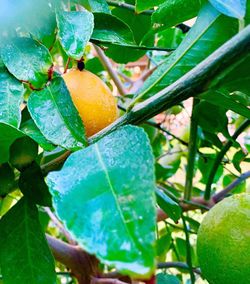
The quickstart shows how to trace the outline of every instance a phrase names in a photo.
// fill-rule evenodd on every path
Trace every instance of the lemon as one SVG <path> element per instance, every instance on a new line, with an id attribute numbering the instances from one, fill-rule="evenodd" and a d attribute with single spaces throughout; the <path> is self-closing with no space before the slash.
<path id="1" fill-rule="evenodd" d="M 197 253 L 203 277 L 204 276 L 210 284 L 245 284 L 250 283 L 250 194 L 243 194 L 235 195 L 225 199 L 213 207 L 207 214 L 202 222 L 198 232 L 197 247 Z"/>
<path id="2" fill-rule="evenodd" d="M 116 101 L 110 90 L 107 86 L 99 77 L 92 73 L 86 70 L 81 71 L 72 69 L 67 73 L 62 76 L 70 93 L 73 102 L 77 109 L 82 120 L 86 130 L 86 134 L 88 137 L 98 132 L 110 124 L 117 119 L 118 115 L 118 110 L 117 106 Z"/>

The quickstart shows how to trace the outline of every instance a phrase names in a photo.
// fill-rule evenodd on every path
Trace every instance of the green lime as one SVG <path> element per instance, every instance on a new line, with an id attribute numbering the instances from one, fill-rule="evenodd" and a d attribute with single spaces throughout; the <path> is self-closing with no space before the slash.
<path id="1" fill-rule="evenodd" d="M 213 207 L 207 214 L 202 222 L 198 232 L 197 247 L 197 253 L 203 277 L 204 276 L 210 284 L 243 284 L 250 283 L 250 194 L 242 194 L 235 195 L 225 199 Z"/>

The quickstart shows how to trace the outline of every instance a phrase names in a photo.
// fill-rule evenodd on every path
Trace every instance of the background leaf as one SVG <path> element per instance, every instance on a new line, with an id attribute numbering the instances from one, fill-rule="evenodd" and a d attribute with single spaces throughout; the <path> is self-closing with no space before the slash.
<path id="1" fill-rule="evenodd" d="M 246 0 L 209 0 L 209 1 L 217 10 L 226 15 L 229 16 L 241 19 L 244 17 L 246 10 Z"/>
<path id="2" fill-rule="evenodd" d="M 199 13 L 197 21 L 180 45 L 156 70 L 145 82 L 139 93 L 139 97 L 148 97 L 153 95 L 165 87 L 174 82 L 194 67 L 230 38 L 237 32 L 237 21 L 220 15 L 210 4 L 206 4 Z"/>
<path id="3" fill-rule="evenodd" d="M 0 54 L 3 61 L 9 72 L 15 76 L 19 80 L 26 81 L 32 84 L 33 87 L 37 88 L 41 88 L 48 80 L 48 72 L 52 65 L 52 59 L 49 52 L 46 47 L 31 38 L 23 37 L 17 37 L 1 42 L 0 50 Z"/>
<path id="4" fill-rule="evenodd" d="M 144 131 L 136 127 L 126 126 L 104 137 L 95 144 L 73 154 L 68 158 L 61 171 L 48 174 L 47 182 L 53 197 L 53 202 L 56 213 L 76 239 L 89 253 L 93 253 L 105 263 L 113 265 L 123 273 L 135 276 L 141 276 L 150 275 L 153 271 L 154 265 L 155 217 L 154 190 L 154 180 L 153 157 L 149 143 Z"/>
<path id="5" fill-rule="evenodd" d="M 21 83 L 17 80 L 5 69 L 0 68 L 0 87 L 1 85 L 0 92 L 0 122 L 4 122 L 8 124 L 12 125 L 18 128 L 21 121 L 21 108 L 20 108 L 24 93 L 24 88 L 22 83 Z"/>
<path id="6" fill-rule="evenodd" d="M 146 0 L 148 1 L 142 0 L 137 0 L 135 1 L 136 3 L 136 12 L 140 13 L 141 12 L 154 7 L 155 6 L 156 6 L 164 2 L 164 0 Z"/>
<path id="7" fill-rule="evenodd" d="M 9 149 L 12 143 L 18 138 L 24 136 L 24 134 L 19 130 L 9 125 L 2 123 L 0 123 L 0 147 L 1 151 L 0 160 L 0 164 L 8 161 L 9 159 Z"/>
<path id="8" fill-rule="evenodd" d="M 54 261 L 51 253 L 49 249 L 43 232 L 42 232 L 39 220 L 37 208 L 30 202 L 23 198 L 0 220 L 0 227 L 1 231 L 0 238 L 0 258 L 1 272 L 3 276 L 4 283 L 9 284 L 23 283 L 38 284 L 55 284 L 56 278 L 54 267 Z"/>
<path id="9" fill-rule="evenodd" d="M 75 11 L 67 12 L 61 11 L 57 13 L 58 36 L 63 47 L 68 56 L 77 60 L 79 60 L 83 57 L 85 47 L 89 40 L 93 31 L 94 23 L 93 14 L 86 10 L 81 11 Z"/>
<path id="10" fill-rule="evenodd" d="M 28 101 L 28 109 L 35 123 L 44 136 L 55 145 L 59 145 L 67 149 L 75 150 L 84 147 L 86 144 L 84 128 L 78 113 L 72 101 L 68 90 L 65 85 L 64 80 L 60 77 L 56 77 L 46 88 L 41 91 L 36 91 L 31 94 Z"/>
<path id="11" fill-rule="evenodd" d="M 116 17 L 112 15 L 103 13 L 94 13 L 94 30 L 91 39 L 95 40 L 99 42 L 116 44 L 125 45 L 133 45 L 135 44 L 132 32 L 128 26 L 122 21 Z"/>

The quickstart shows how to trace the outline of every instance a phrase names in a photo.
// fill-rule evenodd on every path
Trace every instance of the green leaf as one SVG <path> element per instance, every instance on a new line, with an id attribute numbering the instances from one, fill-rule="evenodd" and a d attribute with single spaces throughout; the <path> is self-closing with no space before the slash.
<path id="1" fill-rule="evenodd" d="M 43 135 L 36 125 L 32 119 L 30 119 L 21 124 L 20 130 L 28 136 L 38 143 L 40 147 L 47 151 L 51 151 L 56 147 L 48 141 Z"/>
<path id="2" fill-rule="evenodd" d="M 22 198 L 19 202 L 6 213 L 0 222 L 1 233 L 0 236 L 0 265 L 4 283 L 9 284 L 25 283 L 34 284 L 55 284 L 56 280 L 56 277 L 53 258 L 46 241 L 44 233 L 43 233 L 39 222 L 38 211 L 35 205 Z"/>
<path id="3" fill-rule="evenodd" d="M 106 1 L 107 0 L 81 0 L 80 2 L 84 7 L 92 12 L 110 13 L 110 10 L 108 5 Z"/>
<path id="4" fill-rule="evenodd" d="M 169 250 L 172 242 L 172 238 L 171 233 L 167 231 L 158 239 L 157 238 L 156 247 L 158 259 L 162 259 L 165 260 L 166 258 L 166 254 Z"/>
<path id="5" fill-rule="evenodd" d="M 136 12 L 138 12 L 139 13 L 158 5 L 164 2 L 164 0 L 146 0 L 148 1 L 142 0 L 136 0 Z"/>
<path id="6" fill-rule="evenodd" d="M 61 11 L 57 13 L 58 36 L 63 47 L 68 56 L 77 60 L 79 60 L 83 57 L 85 47 L 90 39 L 93 29 L 94 25 L 93 14 L 85 10 L 83 11 L 75 11 L 67 12 Z"/>
<path id="7" fill-rule="evenodd" d="M 24 88 L 22 83 L 21 83 L 12 76 L 6 69 L 1 69 L 0 67 L 0 87 L 1 85 L 0 92 L 0 121 L 12 125 L 18 128 L 21 121 L 21 111 L 20 107 L 24 93 Z"/>
<path id="8" fill-rule="evenodd" d="M 29 201 L 42 206 L 52 206 L 52 200 L 46 183 L 45 183 L 43 175 L 40 167 L 35 163 L 34 162 L 31 166 L 23 170 L 20 175 L 19 181 L 19 185 L 20 189 L 24 195 Z"/>
<path id="9" fill-rule="evenodd" d="M 228 111 L 224 108 L 224 104 L 223 106 L 218 106 L 202 100 L 195 108 L 193 113 L 198 122 L 198 123 L 202 128 L 204 130 L 211 133 L 217 133 L 221 132 L 222 133 L 226 136 L 227 130 L 228 119 L 226 115 L 226 111 Z"/>
<path id="10" fill-rule="evenodd" d="M 3 61 L 10 73 L 14 75 L 18 80 L 26 81 L 30 83 L 33 87 L 37 88 L 41 88 L 48 80 L 48 72 L 52 65 L 52 59 L 49 52 L 46 47 L 31 38 L 22 37 L 17 37 L 5 41 L 1 43 L 0 54 Z"/>
<path id="11" fill-rule="evenodd" d="M 126 10 L 122 8 L 116 8 L 112 10 L 112 14 L 121 20 L 128 25 L 133 33 L 137 45 L 140 45 L 145 35 L 147 34 L 151 27 L 151 22 L 150 18 L 146 15 L 135 14 L 133 11 Z M 132 48 L 121 46 L 112 46 L 111 44 L 105 52 L 106 55 L 111 58 L 116 62 L 121 63 L 126 63 L 138 60 L 141 56 L 145 55 L 146 51 L 138 50 Z M 152 33 L 149 39 L 147 37 L 147 41 L 152 47 L 154 40 L 154 36 Z"/>
<path id="12" fill-rule="evenodd" d="M 157 42 L 157 46 L 160 47 L 166 47 L 170 48 L 175 49 L 179 46 L 181 42 L 184 38 L 185 36 L 182 31 L 178 28 L 170 28 L 166 29 L 157 33 L 158 40 Z"/>
<path id="13" fill-rule="evenodd" d="M 15 176 L 14 171 L 10 166 L 8 163 L 5 163 L 0 165 L 0 200 L 1 198 L 1 197 L 6 195 L 14 189 L 15 181 Z"/>
<path id="14" fill-rule="evenodd" d="M 245 16 L 246 8 L 246 0 L 209 0 L 209 1 L 217 10 L 226 15 L 232 17 L 236 18 L 241 19 Z"/>
<path id="15" fill-rule="evenodd" d="M 94 13 L 94 30 L 91 39 L 99 42 L 115 44 L 122 45 L 133 45 L 135 44 L 132 32 L 128 26 L 122 21 L 116 17 L 112 15 L 103 13 Z"/>
<path id="16" fill-rule="evenodd" d="M 195 24 L 180 45 L 156 70 L 145 82 L 139 94 L 140 98 L 150 97 L 167 86 L 174 82 L 192 69 L 237 32 L 237 21 L 235 20 L 219 14 L 209 3 L 203 7 L 198 16 L 198 18 Z"/>
<path id="17" fill-rule="evenodd" d="M 39 129 L 46 139 L 50 141 L 54 144 L 72 150 L 76 150 L 85 146 L 86 144 L 85 133 L 83 125 L 78 113 L 72 101 L 69 93 L 62 78 L 57 76 L 46 88 L 41 91 L 36 91 L 31 94 L 28 101 L 28 108 L 32 118 Z"/>
<path id="18" fill-rule="evenodd" d="M 152 18 L 152 22 L 155 24 L 159 25 L 160 29 L 165 28 L 165 29 L 176 25 L 195 17 L 198 13 L 202 6 L 205 2 L 205 0 L 169 0 L 171 1 L 166 1 L 161 4 L 157 10 L 153 13 Z"/>
<path id="19" fill-rule="evenodd" d="M 104 71 L 104 67 L 101 62 L 99 58 L 97 57 L 95 57 L 90 59 L 85 62 L 85 70 L 87 70 L 97 75 L 101 72 Z"/>
<path id="20" fill-rule="evenodd" d="M 161 209 L 175 222 L 176 222 L 180 219 L 182 211 L 182 210 L 178 203 L 177 203 L 169 197 L 162 191 L 157 189 L 156 192 L 157 202 Z"/>
<path id="21" fill-rule="evenodd" d="M 133 276 L 150 276 L 154 269 L 155 218 L 156 218 L 154 193 L 155 183 L 153 157 L 147 136 L 141 128 L 130 126 L 126 126 L 106 136 L 96 143 L 71 155 L 65 163 L 61 171 L 48 174 L 47 181 L 53 197 L 53 204 L 57 214 L 81 246 L 90 253 L 94 254 L 105 263 L 115 266 L 121 272 Z"/>
<path id="22" fill-rule="evenodd" d="M 204 93 L 199 97 L 203 99 L 204 99 L 211 104 L 212 104 L 219 107 L 222 106 L 226 109 L 229 110 L 231 110 L 247 118 L 250 118 L 250 109 L 248 108 L 243 104 L 237 101 L 232 95 L 225 93 L 223 93 L 219 91 L 215 92 L 211 91 L 211 92 Z"/>
<path id="23" fill-rule="evenodd" d="M 19 130 L 10 125 L 5 124 L 0 122 L 0 147 L 1 151 L 0 160 L 0 164 L 8 161 L 9 159 L 9 149 L 11 145 L 17 138 L 22 137 L 25 135 Z"/>
<path id="24" fill-rule="evenodd" d="M 177 277 L 177 276 L 169 274 L 161 273 L 160 273 L 156 275 L 157 284 L 181 284 L 180 280 Z"/>

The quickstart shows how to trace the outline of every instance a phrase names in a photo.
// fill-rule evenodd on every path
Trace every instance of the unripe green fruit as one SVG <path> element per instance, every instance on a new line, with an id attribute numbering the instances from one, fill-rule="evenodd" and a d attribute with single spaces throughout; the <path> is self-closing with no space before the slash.
<path id="1" fill-rule="evenodd" d="M 245 284 L 250 283 L 250 194 L 238 194 L 225 199 L 213 207 L 207 214 L 202 222 L 198 232 L 197 247 L 197 253 L 203 277 L 204 276 L 210 284 Z"/>
<path id="2" fill-rule="evenodd" d="M 38 154 L 38 145 L 35 141 L 28 137 L 22 137 L 20 138 L 19 138 L 11 145 L 10 150 L 10 156 L 9 160 L 12 165 L 19 170 L 21 170 L 29 165 L 34 161 Z"/>
<path id="3" fill-rule="evenodd" d="M 13 170 L 8 163 L 6 163 L 1 165 L 0 166 L 0 195 L 1 197 L 6 195 L 13 190 L 14 183 L 15 179 L 14 171 Z"/>

